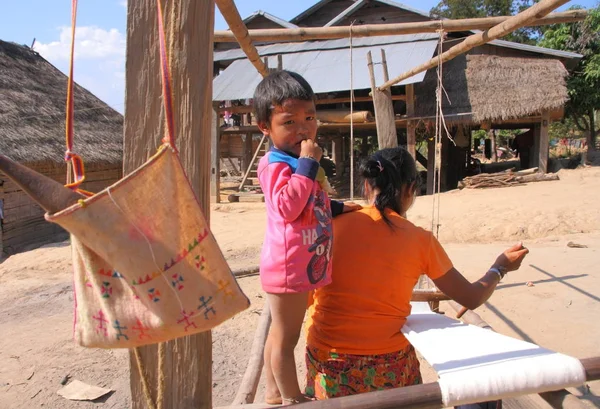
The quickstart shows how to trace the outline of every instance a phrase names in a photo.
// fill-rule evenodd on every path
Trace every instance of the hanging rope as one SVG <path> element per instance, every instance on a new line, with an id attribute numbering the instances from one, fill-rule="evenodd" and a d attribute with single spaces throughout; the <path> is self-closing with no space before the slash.
<path id="1" fill-rule="evenodd" d="M 353 76 L 353 40 L 352 29 L 354 21 L 350 24 L 349 31 L 349 35 L 350 67 L 350 201 L 354 200 L 354 134 L 353 109 L 354 99 Z"/>
<path id="2" fill-rule="evenodd" d="M 447 127 L 443 111 L 443 94 L 451 102 L 443 85 L 443 63 L 442 58 L 444 35 L 443 24 L 440 20 L 440 29 L 437 31 L 439 36 L 438 47 L 438 64 L 436 70 L 437 79 L 436 96 L 436 113 L 435 136 L 434 141 L 435 145 L 434 166 L 433 193 L 431 231 L 436 233 L 434 237 L 439 238 L 440 218 L 440 204 L 441 182 L 441 160 L 442 134 L 444 130 L 450 139 L 450 133 Z"/>

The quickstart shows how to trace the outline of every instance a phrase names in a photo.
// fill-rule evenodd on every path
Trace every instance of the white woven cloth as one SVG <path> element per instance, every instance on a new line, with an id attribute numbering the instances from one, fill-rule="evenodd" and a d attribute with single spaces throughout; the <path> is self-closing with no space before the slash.
<path id="1" fill-rule="evenodd" d="M 585 382 L 585 371 L 579 360 L 538 346 L 534 344 L 509 337 L 471 325 L 464 324 L 458 321 L 430 311 L 427 303 L 412 303 L 412 313 L 402 331 L 411 343 L 437 372 L 442 393 L 444 405 L 449 406 L 507 398 L 525 394 L 546 392 L 581 385 Z"/>

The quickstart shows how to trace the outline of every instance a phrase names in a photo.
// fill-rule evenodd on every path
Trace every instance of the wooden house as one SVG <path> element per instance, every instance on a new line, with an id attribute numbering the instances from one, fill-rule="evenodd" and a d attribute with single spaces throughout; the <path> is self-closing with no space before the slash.
<path id="1" fill-rule="evenodd" d="M 471 130 L 483 129 L 529 128 L 534 131 L 533 166 L 548 156 L 547 145 L 540 138 L 542 128 L 563 115 L 563 106 L 567 99 L 566 76 L 582 55 L 499 40 L 494 40 L 448 62 L 442 68 L 444 92 L 443 111 L 452 138 L 458 137 L 464 142 L 454 145 L 448 138 L 443 139 L 441 189 L 446 190 L 455 188 L 459 180 L 466 175 L 471 149 Z M 281 59 L 283 68 L 298 72 L 306 78 L 318 95 L 317 110 L 348 110 L 350 98 L 350 64 L 353 68 L 354 110 L 374 111 L 370 97 L 371 85 L 366 55 L 372 52 L 376 85 L 384 84 L 381 49 L 385 51 L 389 77 L 394 77 L 424 63 L 438 53 L 439 37 L 436 33 L 420 34 L 282 43 L 257 45 L 257 50 L 273 69 Z M 328 27 L 370 24 L 406 23 L 432 20 L 427 13 L 390 0 L 322 0 L 289 21 L 299 27 Z M 436 115 L 437 71 L 433 69 L 404 80 L 391 88 L 399 144 L 407 144 L 407 133 L 418 129 L 423 141 L 431 138 Z M 214 54 L 214 63 L 220 73 L 213 81 L 213 100 L 218 103 L 240 105 L 233 108 L 240 113 L 249 113 L 252 93 L 261 78 L 240 48 L 221 49 L 217 47 Z M 350 124 L 322 121 L 319 128 L 319 139 L 335 162 L 338 174 L 349 168 Z M 354 135 L 360 142 L 353 147 L 359 155 L 368 153 L 376 139 L 376 123 L 354 123 Z M 220 128 L 220 136 L 258 133 L 257 128 L 249 121 L 239 126 Z M 442 43 L 443 52 L 455 45 L 473 32 L 449 32 Z M 416 159 L 432 174 L 434 149 L 430 142 L 429 149 L 421 148 L 431 156 L 427 158 L 417 152 Z M 434 187 L 428 177 L 430 193 Z"/>
<path id="2" fill-rule="evenodd" d="M 65 109 L 67 77 L 55 67 L 30 48 L 12 43 L 0 41 L 0 153 L 64 184 L 66 177 L 66 165 L 63 159 L 65 150 Z M 74 151 L 84 159 L 86 170 L 86 181 L 82 188 L 91 191 L 99 191 L 122 178 L 122 149 L 123 116 L 77 84 L 74 91 L 75 121 Z M 3 212 L 2 228 L 0 234 L 0 255 L 9 255 L 41 244 L 65 239 L 69 236 L 57 225 L 45 222 L 43 210 L 36 204 L 8 178 L 0 172 L 0 200 Z"/>

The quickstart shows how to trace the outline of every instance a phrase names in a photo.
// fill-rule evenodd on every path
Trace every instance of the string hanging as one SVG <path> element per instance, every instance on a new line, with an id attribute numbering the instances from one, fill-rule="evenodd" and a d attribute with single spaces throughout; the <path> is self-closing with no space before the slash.
<path id="1" fill-rule="evenodd" d="M 354 200 L 354 132 L 353 109 L 354 99 L 353 76 L 353 36 L 352 29 L 354 24 L 354 20 L 350 25 L 349 30 L 349 40 L 350 62 L 350 200 Z"/>

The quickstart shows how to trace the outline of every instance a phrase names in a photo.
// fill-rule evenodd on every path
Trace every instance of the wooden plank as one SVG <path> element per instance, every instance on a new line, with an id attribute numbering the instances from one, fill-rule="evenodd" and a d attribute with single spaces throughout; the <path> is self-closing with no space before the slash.
<path id="1" fill-rule="evenodd" d="M 213 59 L 212 38 L 214 22 L 214 0 L 196 1 L 192 0 L 168 1 L 164 20 L 168 22 L 166 32 L 171 44 L 171 71 L 177 141 L 183 165 L 205 215 L 209 217 L 210 185 L 210 145 L 212 100 L 211 96 Z M 156 4 L 154 0 L 128 1 L 127 25 L 126 110 L 124 138 L 124 173 L 129 174 L 155 153 L 163 134 L 164 117 L 162 106 Z M 164 408 L 183 408 L 208 409 L 212 407 L 212 340 L 211 331 L 167 342 L 164 370 Z M 158 353 L 156 344 L 139 349 L 152 395 L 156 396 Z M 130 373 L 132 409 L 147 409 L 134 353 L 130 353 L 131 369 Z"/>
<path id="2" fill-rule="evenodd" d="M 474 34 L 465 38 L 462 42 L 452 47 L 443 53 L 383 84 L 379 89 L 381 91 L 388 89 L 392 86 L 406 79 L 435 67 L 440 63 L 449 61 L 457 56 L 467 52 L 475 47 L 489 42 L 504 36 L 546 15 L 558 7 L 566 3 L 570 0 L 542 0 L 525 10 L 499 24 L 494 26 L 488 30 Z"/>
<path id="3" fill-rule="evenodd" d="M 412 157 L 416 159 L 416 122 L 409 120 L 407 123 L 407 148 Z M 414 117 L 415 113 L 414 106 L 415 108 L 414 92 L 414 88 L 413 84 L 407 84 L 406 87 L 406 114 L 408 118 Z"/>
<path id="4" fill-rule="evenodd" d="M 372 57 L 370 50 L 367 54 L 367 60 L 370 78 L 372 93 L 376 122 L 378 145 L 379 149 L 392 148 L 398 146 L 396 129 L 395 124 L 395 117 L 391 98 L 391 94 L 389 90 L 379 91 L 376 86 Z"/>
<path id="5" fill-rule="evenodd" d="M 422 33 L 434 33 L 441 28 L 438 20 L 406 23 L 386 24 L 374 24 L 328 27 L 322 27 L 329 19 L 320 24 L 316 24 L 319 27 L 302 27 L 291 29 L 275 29 L 249 30 L 248 34 L 253 41 L 285 42 L 348 38 L 351 31 L 353 38 Z M 452 20 L 444 20 L 443 29 L 447 32 L 459 32 L 473 30 L 486 30 L 507 20 L 512 16 L 493 17 Z M 572 11 L 552 13 L 529 23 L 528 26 L 537 26 L 582 21 L 587 17 L 587 10 L 572 10 Z M 236 42 L 235 35 L 230 31 L 215 31 L 214 42 Z"/>
<path id="6" fill-rule="evenodd" d="M 539 173 L 547 173 L 548 169 L 549 149 L 549 130 L 550 120 L 549 115 L 547 110 L 542 113 L 542 119 L 540 125 L 540 131 L 539 154 Z"/>

